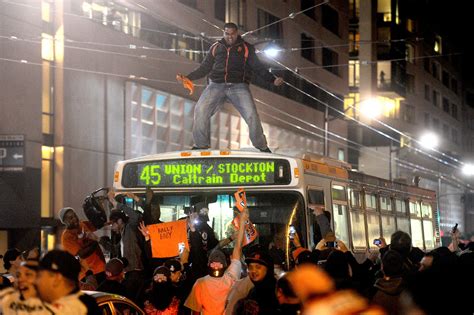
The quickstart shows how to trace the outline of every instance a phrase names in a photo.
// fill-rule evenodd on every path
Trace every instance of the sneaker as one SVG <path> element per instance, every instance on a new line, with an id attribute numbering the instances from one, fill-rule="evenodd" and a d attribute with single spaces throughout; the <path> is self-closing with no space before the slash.
<path id="1" fill-rule="evenodd" d="M 268 147 L 265 149 L 260 149 L 261 152 L 272 153 L 272 152 Z"/>

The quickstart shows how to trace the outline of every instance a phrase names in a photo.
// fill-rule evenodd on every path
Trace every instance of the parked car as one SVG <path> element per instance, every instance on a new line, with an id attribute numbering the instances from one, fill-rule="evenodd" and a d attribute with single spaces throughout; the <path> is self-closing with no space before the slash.
<path id="1" fill-rule="evenodd" d="M 82 291 L 96 299 L 98 305 L 101 310 L 103 315 L 145 315 L 145 312 L 138 306 L 133 302 L 127 298 L 120 295 L 102 292 L 94 291 Z"/>

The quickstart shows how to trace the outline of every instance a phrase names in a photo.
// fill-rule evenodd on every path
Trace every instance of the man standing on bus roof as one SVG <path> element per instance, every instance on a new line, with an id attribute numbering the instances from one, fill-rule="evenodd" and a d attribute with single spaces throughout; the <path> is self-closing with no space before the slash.
<path id="1" fill-rule="evenodd" d="M 252 95 L 249 88 L 249 84 L 252 74 L 255 73 L 276 86 L 280 86 L 284 82 L 282 78 L 273 76 L 262 64 L 256 55 L 254 46 L 244 41 L 239 34 L 237 24 L 227 22 L 224 26 L 224 37 L 210 47 L 209 51 L 201 65 L 187 76 L 177 75 L 178 81 L 182 81 L 184 86 L 189 89 L 191 95 L 194 89 L 193 81 L 209 75 L 209 83 L 201 95 L 195 107 L 193 134 L 195 145 L 192 149 L 210 149 L 210 119 L 221 108 L 225 101 L 232 103 L 246 122 L 249 128 L 250 139 L 255 147 L 263 152 L 271 152 L 268 146 Z"/>

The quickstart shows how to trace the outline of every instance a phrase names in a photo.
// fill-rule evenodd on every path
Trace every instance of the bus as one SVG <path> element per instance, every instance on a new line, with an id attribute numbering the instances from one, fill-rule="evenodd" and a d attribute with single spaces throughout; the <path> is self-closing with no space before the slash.
<path id="1" fill-rule="evenodd" d="M 413 245 L 423 250 L 430 250 L 440 245 L 438 214 L 435 191 L 383 179 L 353 171 L 348 163 L 311 153 L 298 152 L 282 154 L 235 150 L 192 150 L 151 155 L 117 162 L 114 174 L 114 187 L 117 193 L 131 192 L 143 197 L 148 186 L 159 196 L 161 211 L 160 220 L 164 222 L 174 221 L 185 217 L 189 208 L 199 203 L 204 204 L 209 210 L 209 223 L 213 228 L 219 240 L 228 237 L 229 224 L 233 219 L 234 193 L 240 188 L 245 188 L 251 223 L 255 225 L 259 235 L 256 243 L 266 246 L 281 246 L 286 243 L 285 260 L 289 260 L 288 230 L 290 225 L 294 226 L 304 247 L 312 248 L 316 245 L 313 237 L 316 220 L 312 210 L 307 207 L 309 203 L 322 205 L 331 215 L 331 225 L 337 239 L 342 240 L 350 250 L 360 257 L 369 249 L 375 247 L 373 240 L 384 236 L 388 243 L 391 234 L 399 229 L 411 234 Z"/>

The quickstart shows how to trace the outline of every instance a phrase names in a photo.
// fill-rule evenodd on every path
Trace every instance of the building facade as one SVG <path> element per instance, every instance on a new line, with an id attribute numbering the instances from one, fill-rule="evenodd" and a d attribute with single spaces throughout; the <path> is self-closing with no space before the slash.
<path id="1" fill-rule="evenodd" d="M 380 132 L 375 132 L 351 122 L 349 134 L 353 140 L 364 145 L 360 150 L 349 150 L 349 161 L 362 172 L 408 183 L 416 182 L 420 186 L 438 191 L 440 223 L 441 231 L 448 232 L 457 222 L 463 232 L 473 232 L 472 223 L 465 225 L 466 209 L 463 200 L 469 189 L 470 180 L 461 173 L 462 162 L 468 162 L 473 153 L 466 144 L 472 133 L 464 131 L 469 124 L 465 119 L 466 106 L 463 97 L 460 57 L 455 48 L 426 18 L 426 4 L 422 1 L 374 0 L 350 0 L 349 5 L 349 38 L 350 42 L 349 81 L 350 94 L 346 96 L 346 111 Z M 439 143 L 434 149 L 423 148 L 420 140 L 425 133 L 435 134 Z M 380 113 L 375 119 L 364 118 L 362 114 L 366 100 L 373 100 L 371 111 Z"/>
<path id="2" fill-rule="evenodd" d="M 223 35 L 221 29 L 225 22 L 234 21 L 242 28 L 241 33 L 254 30 L 245 38 L 261 50 L 275 44 L 281 51 L 277 63 L 260 53 L 259 58 L 270 67 L 275 75 L 283 76 L 291 85 L 275 88 L 256 79 L 251 87 L 271 150 L 299 149 L 322 154 L 324 150 L 324 122 L 335 116 L 332 110 L 325 116 L 326 104 L 342 110 L 343 96 L 347 94 L 347 71 L 338 65 L 348 63 L 347 46 L 341 45 L 348 42 L 347 4 L 341 0 L 323 6 L 311 1 L 274 1 L 239 0 L 213 1 L 135 1 L 25 0 L 0 3 L 2 44 L 0 50 L 2 110 L 0 135 L 24 135 L 24 167 L 15 172 L 3 170 L 0 176 L 0 211 L 7 214 L 0 217 L 1 251 L 8 247 L 16 246 L 24 249 L 40 244 L 43 249 L 53 248 L 57 243 L 58 224 L 57 213 L 62 206 L 72 206 L 80 211 L 84 198 L 94 190 L 112 185 L 114 163 L 121 159 L 174 150 L 191 149 L 192 143 L 193 108 L 206 83 L 200 79 L 194 95 L 190 96 L 175 80 L 176 73 L 188 73 L 197 66 L 212 43 Z M 250 146 L 246 124 L 232 106 L 226 106 L 212 120 L 212 148 L 236 149 Z M 331 142 L 326 147 L 330 156 L 347 161 L 347 149 L 344 141 Z M 347 138 L 347 121 L 332 118 L 327 129 Z M 302 14 L 278 23 L 271 23 L 303 10 Z"/>

